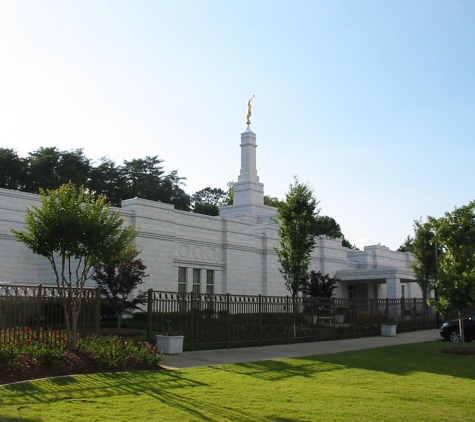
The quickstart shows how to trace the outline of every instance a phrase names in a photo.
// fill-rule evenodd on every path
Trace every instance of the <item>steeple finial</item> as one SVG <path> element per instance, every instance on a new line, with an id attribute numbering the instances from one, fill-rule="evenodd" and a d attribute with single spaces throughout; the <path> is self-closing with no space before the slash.
<path id="1" fill-rule="evenodd" d="M 248 99 L 247 108 L 247 125 L 249 126 L 251 122 L 250 123 L 251 109 L 251 102 L 255 95 L 253 95 L 249 101 Z"/>

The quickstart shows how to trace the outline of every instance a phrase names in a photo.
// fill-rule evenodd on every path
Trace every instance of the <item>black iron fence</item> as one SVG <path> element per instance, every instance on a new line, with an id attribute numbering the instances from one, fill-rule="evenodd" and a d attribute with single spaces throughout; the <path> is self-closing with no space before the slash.
<path id="1" fill-rule="evenodd" d="M 142 319 L 147 328 L 147 340 L 153 343 L 156 334 L 184 334 L 184 350 L 196 350 L 226 348 L 327 340 L 380 335 L 380 326 L 384 324 L 396 325 L 399 332 L 436 328 L 436 312 L 421 299 L 339 299 L 305 298 L 220 294 L 202 294 L 156 291 L 149 289 L 147 311 L 135 314 L 133 319 Z"/>
<path id="2" fill-rule="evenodd" d="M 48 332 L 51 339 L 51 333 L 56 333 L 59 337 L 66 328 L 65 309 L 60 295 L 68 295 L 70 291 L 53 286 L 39 285 L 34 286 L 18 285 L 8 285 L 2 284 L 0 288 L 0 341 L 20 335 L 26 330 L 35 330 L 37 339 L 41 338 L 42 333 Z M 78 333 L 85 335 L 98 333 L 100 320 L 100 289 L 94 289 L 86 288 L 82 290 L 72 289 L 71 294 L 75 297 L 81 293 L 81 310 L 78 323 Z"/>

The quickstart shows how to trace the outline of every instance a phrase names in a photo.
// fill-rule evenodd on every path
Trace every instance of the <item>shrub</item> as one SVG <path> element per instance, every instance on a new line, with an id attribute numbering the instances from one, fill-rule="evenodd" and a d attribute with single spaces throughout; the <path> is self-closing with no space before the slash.
<path id="1" fill-rule="evenodd" d="M 103 338 L 95 336 L 91 336 L 80 340 L 78 344 L 79 349 L 91 352 L 96 360 L 100 368 L 119 369 L 124 367 L 129 364 L 139 367 L 144 366 L 158 365 L 161 360 L 161 355 L 157 353 L 154 347 L 147 343 L 133 340 L 127 341 L 123 341 L 120 337 L 114 336 Z"/>

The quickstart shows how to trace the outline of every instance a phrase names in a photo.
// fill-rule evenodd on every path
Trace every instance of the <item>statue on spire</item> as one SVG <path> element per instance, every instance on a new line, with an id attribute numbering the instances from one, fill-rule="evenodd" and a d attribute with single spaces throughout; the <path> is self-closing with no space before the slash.
<path id="1" fill-rule="evenodd" d="M 247 108 L 247 125 L 249 126 L 251 122 L 250 123 L 251 109 L 251 102 L 255 95 L 253 95 L 249 101 L 248 99 Z"/>

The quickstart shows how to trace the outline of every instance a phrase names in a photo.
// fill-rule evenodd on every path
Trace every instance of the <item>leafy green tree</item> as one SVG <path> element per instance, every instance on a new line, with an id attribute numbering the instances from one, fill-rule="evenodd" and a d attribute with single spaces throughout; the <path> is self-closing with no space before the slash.
<path id="1" fill-rule="evenodd" d="M 414 239 L 409 235 L 408 235 L 404 242 L 397 250 L 397 251 L 402 252 L 411 252 L 413 251 L 413 247 Z"/>
<path id="2" fill-rule="evenodd" d="M 358 249 L 353 245 L 346 239 L 341 230 L 341 228 L 334 218 L 327 216 L 317 216 L 317 226 L 315 234 L 318 235 L 325 235 L 330 238 L 335 239 L 342 239 L 342 246 L 353 249 Z"/>
<path id="3" fill-rule="evenodd" d="M 113 206 L 117 207 L 121 207 L 121 201 L 127 199 L 126 194 L 127 196 L 126 182 L 123 168 L 119 166 L 112 160 L 106 157 L 102 157 L 99 164 L 95 167 L 92 168 L 88 185 L 89 190 L 97 196 L 104 195 Z"/>
<path id="4" fill-rule="evenodd" d="M 0 187 L 2 188 L 16 190 L 23 190 L 26 182 L 27 165 L 25 160 L 18 156 L 17 152 L 15 150 L 6 148 L 0 148 Z"/>
<path id="5" fill-rule="evenodd" d="M 434 241 L 438 243 L 442 249 L 442 255 L 439 262 L 438 276 L 436 284 L 438 299 L 435 304 L 437 310 L 441 312 L 452 311 L 458 311 L 459 324 L 462 346 L 465 346 L 463 319 L 462 313 L 464 309 L 475 304 L 475 201 L 471 201 L 468 205 L 456 208 L 451 212 L 447 212 L 440 218 L 428 217 L 428 221 L 433 228 L 435 233 Z"/>
<path id="6" fill-rule="evenodd" d="M 147 301 L 146 293 L 141 292 L 135 298 L 130 298 L 130 294 L 138 285 L 143 283 L 142 278 L 149 276 L 144 273 L 146 268 L 141 259 L 134 259 L 138 251 L 132 251 L 131 257 L 127 260 L 116 265 L 101 264 L 95 268 L 94 274 L 92 278 L 101 289 L 106 302 L 113 311 L 117 320 L 117 328 L 121 328 L 123 316 L 127 311 L 131 311 L 137 309 Z"/>
<path id="7" fill-rule="evenodd" d="M 135 159 L 131 161 L 124 161 L 123 171 L 126 183 L 126 187 L 125 191 L 121 196 L 125 198 L 133 198 L 135 197 L 172 204 L 178 209 L 185 210 L 189 210 L 190 200 L 189 196 L 185 193 L 182 187 L 186 178 L 180 177 L 175 169 L 166 176 L 161 164 L 163 161 L 156 156 L 150 157 L 148 156 L 143 159 Z"/>
<path id="8" fill-rule="evenodd" d="M 264 205 L 273 207 L 278 208 L 279 206 L 283 201 L 280 200 L 276 197 L 272 197 L 265 195 L 264 198 Z"/>
<path id="9" fill-rule="evenodd" d="M 39 193 L 41 189 L 46 190 L 52 190 L 57 189 L 62 185 L 71 181 L 78 187 L 86 184 L 88 180 L 91 167 L 89 159 L 85 157 L 82 149 L 78 149 L 69 151 L 60 151 L 55 147 L 42 147 L 28 155 L 27 159 L 28 165 L 28 179 L 26 185 L 25 190 L 32 193 Z"/>
<path id="10" fill-rule="evenodd" d="M 301 291 L 307 295 L 317 298 L 330 298 L 334 295 L 334 291 L 337 287 L 337 283 L 341 280 L 335 277 L 330 277 L 328 273 L 324 275 L 321 271 L 315 272 L 317 271 L 312 270 L 309 275 L 306 285 L 302 286 Z"/>
<path id="11" fill-rule="evenodd" d="M 228 193 L 221 189 L 217 188 L 206 187 L 192 195 L 191 199 L 192 207 L 192 211 L 196 213 L 214 216 L 219 216 L 219 207 L 226 205 L 228 198 Z"/>
<path id="12" fill-rule="evenodd" d="M 437 260 L 441 253 L 440 247 L 437 246 L 434 240 L 435 234 L 433 228 L 429 222 L 424 223 L 416 220 L 414 223 L 414 239 L 410 238 L 406 239 L 407 247 L 410 247 L 410 251 L 414 256 L 415 260 L 411 265 L 418 284 L 422 292 L 424 303 L 426 303 L 428 294 L 433 290 L 436 277 L 436 268 Z M 427 315 L 427 310 L 425 307 L 425 315 Z"/>
<path id="13" fill-rule="evenodd" d="M 290 185 L 285 201 L 279 206 L 276 221 L 280 224 L 278 232 L 280 239 L 280 248 L 275 248 L 281 268 L 279 270 L 282 274 L 285 280 L 286 287 L 294 297 L 301 288 L 306 285 L 308 276 L 307 272 L 311 259 L 310 253 L 315 249 L 315 242 L 316 218 L 319 212 L 317 208 L 318 202 L 314 197 L 312 189 L 305 184 L 300 183 L 296 177 L 294 183 Z"/>
<path id="14" fill-rule="evenodd" d="M 92 277 L 94 268 L 101 264 L 115 265 L 126 260 L 134 249 L 133 244 L 138 232 L 132 227 L 123 227 L 124 221 L 118 212 L 112 212 L 104 197 L 96 198 L 82 187 L 78 188 L 72 183 L 68 183 L 55 190 L 48 191 L 40 190 L 42 206 L 27 208 L 25 221 L 26 231 L 11 230 L 16 239 L 27 246 L 35 253 L 45 257 L 51 264 L 61 296 L 65 313 L 69 348 L 74 349 L 76 345 L 78 319 L 81 309 L 81 299 L 86 281 Z"/>

